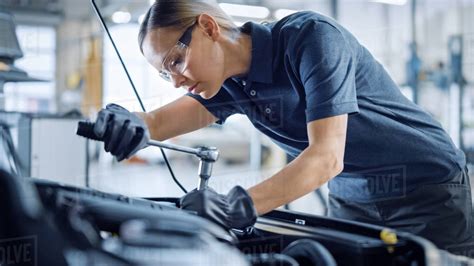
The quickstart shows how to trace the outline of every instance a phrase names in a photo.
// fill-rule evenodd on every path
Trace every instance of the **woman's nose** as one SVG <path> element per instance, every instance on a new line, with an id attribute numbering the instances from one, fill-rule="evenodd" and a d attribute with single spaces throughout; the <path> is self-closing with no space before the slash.
<path id="1" fill-rule="evenodd" d="M 183 86 L 186 80 L 186 79 L 183 75 L 177 74 L 172 74 L 172 82 L 175 88 L 179 88 Z"/>

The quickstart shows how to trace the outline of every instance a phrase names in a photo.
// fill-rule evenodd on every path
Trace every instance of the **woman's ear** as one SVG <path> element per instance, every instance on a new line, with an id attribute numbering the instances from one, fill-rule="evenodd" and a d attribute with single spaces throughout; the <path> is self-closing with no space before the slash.
<path id="1" fill-rule="evenodd" d="M 217 40 L 221 33 L 220 28 L 216 20 L 211 16 L 207 14 L 202 14 L 198 16 L 197 20 L 197 24 L 200 29 L 203 30 L 204 34 L 208 37 L 215 41 Z"/>

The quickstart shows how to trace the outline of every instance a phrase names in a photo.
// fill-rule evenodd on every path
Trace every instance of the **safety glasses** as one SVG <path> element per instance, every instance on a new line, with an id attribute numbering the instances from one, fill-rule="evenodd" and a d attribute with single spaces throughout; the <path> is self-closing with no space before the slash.
<path id="1" fill-rule="evenodd" d="M 190 44 L 192 37 L 192 32 L 196 23 L 187 28 L 176 44 L 176 45 L 171 48 L 168 52 L 163 60 L 162 64 L 162 68 L 159 72 L 160 77 L 167 81 L 171 82 L 172 78 L 172 74 L 182 74 L 186 68 L 186 60 L 188 48 Z"/>

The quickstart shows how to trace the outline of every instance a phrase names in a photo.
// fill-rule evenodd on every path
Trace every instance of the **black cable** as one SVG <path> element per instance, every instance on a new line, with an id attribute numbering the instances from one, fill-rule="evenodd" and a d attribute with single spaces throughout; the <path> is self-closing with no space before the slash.
<path id="1" fill-rule="evenodd" d="M 163 148 L 160 148 L 160 150 L 163 156 L 163 158 L 166 164 L 167 165 L 173 180 L 180 188 L 184 193 L 187 193 L 187 191 L 176 178 L 168 160 L 168 159 L 164 152 Z"/>
<path id="2" fill-rule="evenodd" d="M 144 113 L 146 110 L 132 79 L 124 62 L 119 52 L 104 20 L 95 2 L 95 0 L 91 0 L 91 3 L 108 37 L 111 42 L 114 49 L 125 72 L 128 79 Z M 170 164 L 164 151 L 163 148 L 160 148 L 163 158 L 174 181 L 180 188 L 184 193 L 187 193 L 187 191 L 180 183 L 175 176 Z"/>

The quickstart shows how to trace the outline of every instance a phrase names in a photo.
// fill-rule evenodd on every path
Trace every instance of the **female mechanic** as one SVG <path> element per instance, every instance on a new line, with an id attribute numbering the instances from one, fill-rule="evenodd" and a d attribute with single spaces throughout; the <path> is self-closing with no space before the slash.
<path id="1" fill-rule="evenodd" d="M 334 217 L 381 225 L 423 236 L 442 249 L 467 242 L 471 236 L 472 213 L 471 192 L 464 154 L 453 143 L 448 135 L 432 117 L 402 95 L 398 87 L 383 67 L 353 35 L 332 19 L 313 12 L 298 12 L 273 23 L 261 24 L 249 22 L 240 27 L 236 26 L 213 0 L 157 0 L 149 9 L 141 25 L 138 38 L 140 48 L 147 61 L 156 69 L 161 77 L 173 83 L 176 88 L 185 87 L 189 93 L 167 105 L 147 113 L 132 113 L 113 103 L 100 111 L 94 129 L 97 134 L 104 137 L 106 151 L 111 152 L 119 161 L 129 157 L 145 146 L 149 138 L 161 141 L 217 123 L 222 123 L 233 114 L 245 114 L 257 129 L 269 137 L 287 153 L 296 158 L 279 172 L 247 190 L 237 186 L 224 196 L 210 189 L 191 191 L 180 200 L 182 208 L 192 210 L 226 228 L 243 228 L 253 225 L 257 217 L 306 194 L 329 182 L 329 215 Z"/>

